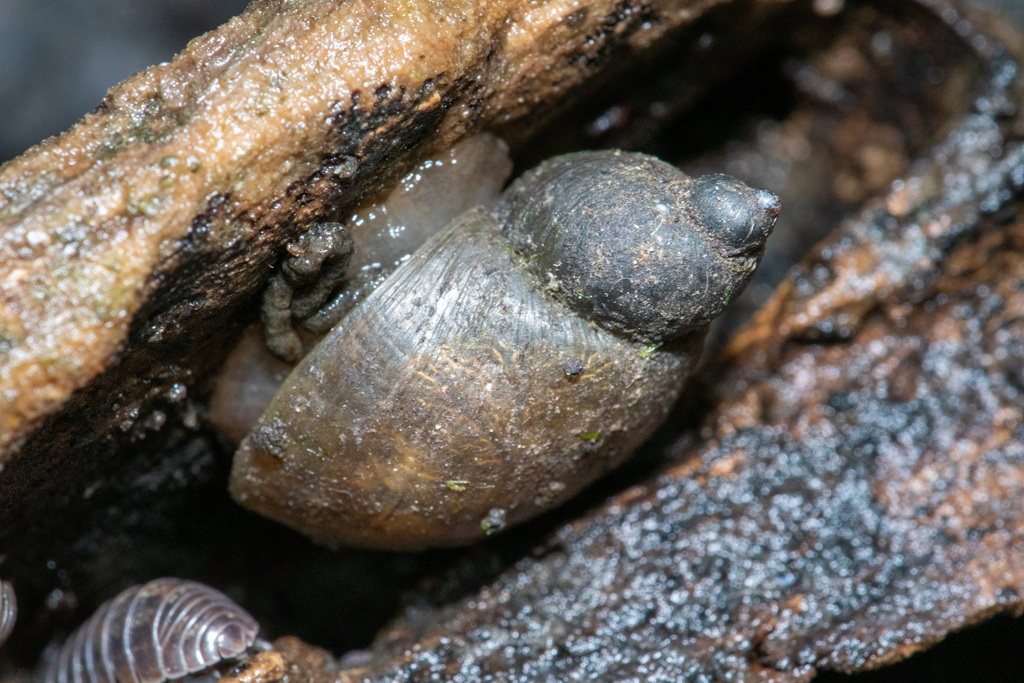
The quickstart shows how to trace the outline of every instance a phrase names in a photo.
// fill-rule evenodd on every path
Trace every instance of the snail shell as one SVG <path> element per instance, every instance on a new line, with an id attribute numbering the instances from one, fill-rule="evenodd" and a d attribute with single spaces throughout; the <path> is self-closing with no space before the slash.
<path id="1" fill-rule="evenodd" d="M 259 625 L 249 614 L 219 591 L 200 583 L 174 578 L 161 578 L 127 589 L 100 607 L 89 620 L 76 630 L 42 672 L 39 683 L 158 683 L 207 669 L 222 660 L 241 656 L 255 641 Z"/>
<path id="2" fill-rule="evenodd" d="M 778 198 L 726 176 L 690 177 L 650 156 L 617 152 L 590 152 L 552 159 L 517 180 L 495 205 L 468 210 L 431 239 L 324 338 L 288 378 L 251 434 L 242 442 L 234 462 L 230 490 L 241 503 L 325 543 L 409 549 L 465 543 L 528 518 L 562 501 L 627 457 L 662 422 L 699 355 L 707 324 L 744 285 L 756 266 L 779 209 Z"/>
<path id="3" fill-rule="evenodd" d="M 13 588 L 10 583 L 0 582 L 0 647 L 4 644 L 9 637 L 13 630 L 16 622 L 17 614 L 17 604 L 15 594 Z"/>

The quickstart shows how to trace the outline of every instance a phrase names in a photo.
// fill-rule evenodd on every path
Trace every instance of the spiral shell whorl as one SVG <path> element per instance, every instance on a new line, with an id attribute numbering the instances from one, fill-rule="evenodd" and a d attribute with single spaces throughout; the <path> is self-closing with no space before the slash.
<path id="1" fill-rule="evenodd" d="M 755 269 L 779 211 L 779 198 L 767 191 L 753 189 L 726 175 L 691 178 L 673 166 L 648 155 L 610 150 L 570 154 L 549 160 L 519 178 L 505 194 L 500 207 L 512 249 L 522 257 L 540 285 L 582 317 L 627 338 L 647 342 L 666 342 L 706 325 L 743 288 Z"/>
<path id="2" fill-rule="evenodd" d="M 100 607 L 95 614 L 72 635 L 46 669 L 39 683 L 160 683 L 206 669 L 225 659 L 240 656 L 255 640 L 259 625 L 249 614 L 219 591 L 196 582 L 172 578 L 164 578 L 127 589 Z"/>
<path id="3" fill-rule="evenodd" d="M 14 591 L 12 586 L 8 583 L 0 582 L 0 647 L 4 644 L 13 630 L 16 621 L 17 613 L 17 605 Z"/>

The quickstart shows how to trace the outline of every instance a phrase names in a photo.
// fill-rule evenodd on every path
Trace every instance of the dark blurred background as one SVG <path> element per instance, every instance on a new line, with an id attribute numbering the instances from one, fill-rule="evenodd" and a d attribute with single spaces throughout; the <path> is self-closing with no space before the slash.
<path id="1" fill-rule="evenodd" d="M 5 162 L 44 139 L 67 129 L 101 101 L 109 87 L 152 64 L 167 61 L 194 37 L 213 28 L 242 11 L 249 0 L 0 0 L 0 163 Z"/>

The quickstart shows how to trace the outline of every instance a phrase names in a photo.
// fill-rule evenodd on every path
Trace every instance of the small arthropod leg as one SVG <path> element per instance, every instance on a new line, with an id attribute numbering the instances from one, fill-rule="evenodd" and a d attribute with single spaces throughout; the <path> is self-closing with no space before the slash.
<path id="1" fill-rule="evenodd" d="M 295 326 L 307 327 L 303 323 L 316 314 L 334 290 L 343 281 L 353 250 L 353 241 L 343 223 L 325 222 L 316 225 L 301 236 L 297 242 L 288 245 L 289 256 L 282 260 L 278 271 L 269 281 L 264 293 L 261 314 L 266 345 L 277 356 L 289 362 L 296 362 L 303 354 L 303 345 Z M 337 321 L 324 321 L 317 317 L 317 328 L 309 331 L 323 333 L 319 327 L 327 323 L 327 330 Z"/>

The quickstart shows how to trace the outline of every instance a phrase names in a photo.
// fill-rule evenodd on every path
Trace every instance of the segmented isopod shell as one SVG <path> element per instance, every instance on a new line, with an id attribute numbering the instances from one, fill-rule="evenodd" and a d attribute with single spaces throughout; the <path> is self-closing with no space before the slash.
<path id="1" fill-rule="evenodd" d="M 0 647 L 7 640 L 13 630 L 16 621 L 17 613 L 17 605 L 14 591 L 12 586 L 8 583 L 0 582 Z"/>
<path id="2" fill-rule="evenodd" d="M 238 657 L 254 644 L 258 628 L 256 620 L 221 592 L 197 582 L 173 578 L 161 578 L 127 589 L 100 607 L 94 615 L 71 636 L 45 670 L 40 683 L 158 683 L 207 669 L 222 660 Z"/>

